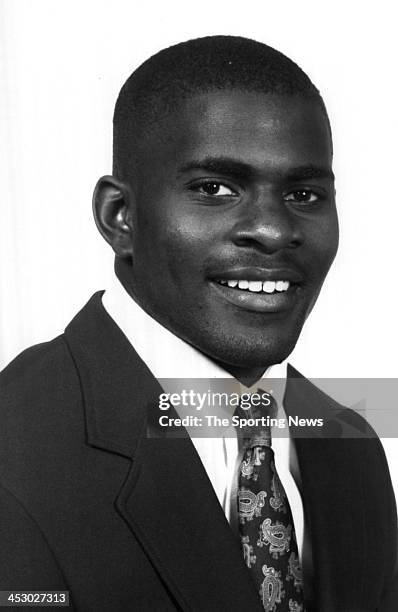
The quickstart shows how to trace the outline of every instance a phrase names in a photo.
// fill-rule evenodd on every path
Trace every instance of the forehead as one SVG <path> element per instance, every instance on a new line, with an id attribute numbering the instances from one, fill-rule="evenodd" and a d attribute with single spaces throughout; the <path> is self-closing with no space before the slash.
<path id="1" fill-rule="evenodd" d="M 282 96 L 234 91 L 219 91 L 195 96 L 181 103 L 176 111 L 159 122 L 157 130 L 159 138 L 156 146 L 151 146 L 153 162 L 157 158 L 162 164 L 182 164 L 210 157 L 230 157 L 250 165 L 259 170 L 275 168 L 282 170 L 286 167 L 304 165 L 317 165 L 332 166 L 332 144 L 327 119 L 319 103 L 296 96 Z"/>

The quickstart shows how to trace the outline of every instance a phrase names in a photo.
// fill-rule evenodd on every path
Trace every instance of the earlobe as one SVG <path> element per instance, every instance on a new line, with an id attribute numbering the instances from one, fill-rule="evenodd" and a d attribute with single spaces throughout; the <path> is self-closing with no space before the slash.
<path id="1" fill-rule="evenodd" d="M 131 193 L 126 184 L 109 175 L 99 179 L 95 188 L 93 196 L 93 211 L 96 224 L 101 234 L 112 247 L 117 256 L 124 258 L 132 255 L 132 238 L 131 215 Z"/>

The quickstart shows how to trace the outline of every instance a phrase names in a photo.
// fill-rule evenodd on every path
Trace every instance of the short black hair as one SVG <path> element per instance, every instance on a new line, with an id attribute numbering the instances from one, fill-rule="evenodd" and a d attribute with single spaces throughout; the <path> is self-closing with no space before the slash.
<path id="1" fill-rule="evenodd" d="M 116 103 L 113 122 L 114 129 L 113 140 L 113 171 L 116 176 L 123 177 L 124 169 L 129 163 L 135 145 L 161 117 L 174 110 L 180 102 L 196 94 L 205 93 L 217 90 L 238 90 L 268 94 L 293 95 L 312 100 L 320 105 L 329 123 L 325 106 L 319 91 L 301 68 L 287 56 L 267 45 L 254 40 L 241 37 L 220 35 L 199 38 L 180 43 L 160 51 L 148 59 L 133 72 L 122 87 Z"/>

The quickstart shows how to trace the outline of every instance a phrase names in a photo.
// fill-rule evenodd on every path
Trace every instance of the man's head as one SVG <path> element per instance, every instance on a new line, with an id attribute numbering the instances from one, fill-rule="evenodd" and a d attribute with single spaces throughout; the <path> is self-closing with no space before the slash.
<path id="1" fill-rule="evenodd" d="M 93 200 L 98 227 L 116 253 L 116 273 L 132 297 L 159 322 L 237 375 L 260 373 L 270 364 L 280 362 L 293 350 L 304 322 L 315 301 L 337 250 L 338 230 L 334 198 L 331 132 L 321 95 L 300 68 L 282 54 L 261 43 L 237 37 L 218 36 L 194 40 L 166 49 L 148 60 L 130 76 L 120 92 L 114 115 L 114 176 L 100 179 Z"/>

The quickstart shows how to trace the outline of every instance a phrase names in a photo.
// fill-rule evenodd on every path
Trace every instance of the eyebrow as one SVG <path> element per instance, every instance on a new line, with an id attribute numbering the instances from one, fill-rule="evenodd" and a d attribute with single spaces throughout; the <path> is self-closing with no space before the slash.
<path id="1" fill-rule="evenodd" d="M 195 170 L 202 170 L 208 172 L 217 173 L 237 179 L 250 179 L 259 174 L 258 170 L 246 163 L 227 157 L 207 157 L 200 160 L 194 160 L 182 165 L 179 169 L 179 173 L 183 173 Z M 285 171 L 279 170 L 270 170 L 279 178 L 293 182 L 309 179 L 327 179 L 334 181 L 334 174 L 330 167 L 317 165 L 305 165 L 289 168 Z"/>
<path id="2" fill-rule="evenodd" d="M 334 181 L 335 177 L 333 172 L 330 167 L 321 166 L 313 165 L 307 166 L 300 166 L 289 169 L 286 176 L 287 179 L 293 181 L 318 178 L 321 179 L 328 179 Z"/>
<path id="3" fill-rule="evenodd" d="M 185 164 L 179 168 L 179 172 L 182 173 L 194 170 L 201 170 L 214 173 L 218 173 L 240 179 L 247 179 L 253 177 L 256 173 L 254 169 L 249 164 L 226 157 L 207 157 L 200 160 L 194 160 Z"/>

